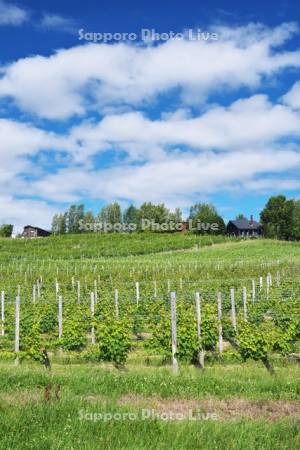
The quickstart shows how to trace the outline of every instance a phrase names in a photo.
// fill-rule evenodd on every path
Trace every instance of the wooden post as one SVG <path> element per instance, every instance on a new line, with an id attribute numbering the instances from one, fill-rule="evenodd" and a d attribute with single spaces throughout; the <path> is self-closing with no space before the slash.
<path id="1" fill-rule="evenodd" d="M 80 295 L 80 282 L 78 279 L 77 286 L 77 303 L 80 303 L 81 300 Z"/>
<path id="2" fill-rule="evenodd" d="M 272 285 L 272 274 L 270 273 L 268 274 L 269 278 L 269 287 L 273 286 Z"/>
<path id="3" fill-rule="evenodd" d="M 167 283 L 167 291 L 169 295 L 170 292 L 170 281 L 168 278 Z"/>
<path id="4" fill-rule="evenodd" d="M 20 347 L 20 297 L 18 296 L 16 297 L 15 306 L 15 352 L 18 353 L 19 353 Z"/>
<path id="5" fill-rule="evenodd" d="M 116 318 L 119 319 L 119 306 L 118 293 L 118 289 L 115 289 L 115 306 Z"/>
<path id="6" fill-rule="evenodd" d="M 34 283 L 32 291 L 32 299 L 34 305 L 36 302 L 36 286 Z"/>
<path id="7" fill-rule="evenodd" d="M 255 301 L 256 293 L 256 289 L 255 280 L 252 280 L 252 302 L 254 305 Z"/>
<path id="8" fill-rule="evenodd" d="M 217 295 L 218 311 L 218 319 L 219 323 L 218 328 L 218 339 L 219 353 L 222 354 L 223 350 L 223 345 L 222 326 L 222 321 L 221 323 L 222 317 L 222 301 L 221 294 L 219 291 Z"/>
<path id="9" fill-rule="evenodd" d="M 171 292 L 171 325 L 172 345 L 172 365 L 173 371 L 174 373 L 178 372 L 178 365 L 176 357 L 177 349 L 177 343 L 176 314 L 176 294 L 175 292 Z"/>
<path id="10" fill-rule="evenodd" d="M 63 299 L 61 295 L 58 298 L 58 319 L 59 335 L 59 339 L 61 339 L 63 334 Z"/>
<path id="11" fill-rule="evenodd" d="M 3 291 L 1 291 L 1 335 L 4 336 L 5 334 L 5 292 Z"/>
<path id="12" fill-rule="evenodd" d="M 259 279 L 260 289 L 261 290 L 263 286 L 263 279 L 262 275 Z"/>
<path id="13" fill-rule="evenodd" d="M 37 281 L 37 285 L 36 283 L 37 287 L 37 296 L 39 299 L 41 294 L 40 289 L 40 283 L 38 279 Z"/>
<path id="14" fill-rule="evenodd" d="M 136 282 L 136 302 L 138 306 L 139 303 L 140 294 L 139 289 L 139 282 Z"/>
<path id="15" fill-rule="evenodd" d="M 201 337 L 201 301 L 199 292 L 196 292 L 195 296 L 196 308 L 197 331 L 197 336 L 200 343 Z M 204 350 L 201 345 L 199 350 L 198 359 L 199 364 L 201 368 L 204 368 Z"/>
<path id="16" fill-rule="evenodd" d="M 200 338 L 201 336 L 201 313 L 200 300 L 200 296 L 199 292 L 196 292 L 195 297 L 196 307 L 196 311 L 197 329 L 197 337 Z"/>
<path id="17" fill-rule="evenodd" d="M 96 341 L 95 336 L 95 330 L 93 320 L 94 322 L 95 304 L 95 296 L 94 292 L 91 292 L 90 297 L 90 308 L 92 320 L 91 337 L 91 341 L 92 345 L 95 345 Z"/>
<path id="18" fill-rule="evenodd" d="M 75 280 L 73 275 L 71 280 L 72 286 L 72 290 L 76 289 L 75 288 Z"/>
<path id="19" fill-rule="evenodd" d="M 246 287 L 243 287 L 243 309 L 244 317 L 244 321 L 247 322 L 247 292 Z"/>
<path id="20" fill-rule="evenodd" d="M 235 292 L 234 288 L 232 288 L 230 289 L 231 307 L 231 311 L 232 325 L 235 331 L 237 330 L 236 317 L 235 299 Z"/>
<path id="21" fill-rule="evenodd" d="M 97 283 L 97 280 L 94 280 L 94 291 L 95 303 L 97 303 L 98 299 Z"/>

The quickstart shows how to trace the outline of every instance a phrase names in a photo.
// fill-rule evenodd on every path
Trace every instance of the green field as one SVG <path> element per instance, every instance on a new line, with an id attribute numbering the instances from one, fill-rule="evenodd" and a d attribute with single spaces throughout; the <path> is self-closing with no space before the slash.
<path id="1" fill-rule="evenodd" d="M 32 240 L 4 239 L 0 241 L 0 289 L 3 293 L 5 315 L 0 337 L 0 413 L 1 435 L 0 448 L 7 449 L 250 449 L 287 449 L 300 447 L 300 384 L 299 380 L 300 336 L 300 244 L 267 240 L 240 241 L 221 237 L 201 237 L 189 234 L 161 234 L 142 233 L 129 235 L 106 235 L 92 234 L 63 236 Z M 170 292 L 176 292 L 177 323 L 177 360 L 180 370 L 175 374 L 172 369 Z M 20 317 L 19 350 L 16 355 L 16 298 L 20 297 Z M 195 299 L 196 291 L 201 295 L 201 331 L 198 335 Z M 200 349 L 205 350 L 205 368 L 200 370 L 198 356 Z M 47 350 L 51 364 L 51 370 L 45 368 L 42 348 Z M 59 330 L 58 309 L 59 300 L 62 306 L 62 322 Z M 221 298 L 222 318 L 218 317 L 217 295 Z M 232 295 L 234 295 L 235 325 L 233 317 Z M 220 352 L 220 331 L 223 338 L 223 348 Z M 269 365 L 274 369 L 274 375 L 266 369 Z"/>

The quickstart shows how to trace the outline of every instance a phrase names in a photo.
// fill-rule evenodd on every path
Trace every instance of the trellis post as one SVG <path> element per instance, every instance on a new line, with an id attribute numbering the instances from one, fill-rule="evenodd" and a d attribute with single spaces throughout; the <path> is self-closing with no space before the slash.
<path id="1" fill-rule="evenodd" d="M 198 292 L 197 291 L 195 295 L 196 309 L 197 331 L 197 335 L 199 343 L 200 343 L 201 339 L 201 302 L 200 293 Z M 204 368 L 204 350 L 201 345 L 199 350 L 198 359 L 199 364 L 201 368 Z"/>
<path id="2" fill-rule="evenodd" d="M 172 346 L 172 364 L 173 372 L 176 373 L 178 372 L 178 365 L 176 356 L 177 350 L 177 334 L 176 313 L 176 294 L 175 292 L 171 292 L 171 326 Z"/>
<path id="3" fill-rule="evenodd" d="M 223 350 L 223 344 L 222 325 L 222 299 L 221 294 L 219 291 L 217 295 L 218 314 L 218 323 L 219 321 L 218 328 L 218 341 L 219 353 L 222 354 Z"/>
<path id="4" fill-rule="evenodd" d="M 1 291 L 1 335 L 4 336 L 5 334 L 5 292 L 3 291 Z"/>

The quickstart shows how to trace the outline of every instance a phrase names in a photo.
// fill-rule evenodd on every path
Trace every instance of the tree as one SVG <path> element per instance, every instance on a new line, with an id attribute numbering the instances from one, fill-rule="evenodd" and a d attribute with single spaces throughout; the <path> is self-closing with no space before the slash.
<path id="1" fill-rule="evenodd" d="M 139 224 L 139 211 L 134 205 L 130 205 L 124 212 L 123 217 L 123 222 L 128 225 L 129 224 L 134 224 L 137 228 Z"/>
<path id="2" fill-rule="evenodd" d="M 269 199 L 265 207 L 260 215 L 261 222 L 263 226 L 265 236 L 270 238 L 285 239 L 289 239 L 293 237 L 294 226 L 293 225 L 295 204 L 293 200 L 287 200 L 285 196 L 281 195 L 277 196 L 274 196 Z"/>
<path id="3" fill-rule="evenodd" d="M 13 229 L 13 225 L 11 224 L 4 224 L 0 226 L 0 237 L 11 237 L 12 235 Z"/>
<path id="4" fill-rule="evenodd" d="M 66 232 L 66 213 L 62 214 L 58 214 L 54 215 L 52 222 L 52 233 L 55 234 L 65 234 Z"/>
<path id="5" fill-rule="evenodd" d="M 243 214 L 241 213 L 236 216 L 236 220 L 247 220 L 246 216 Z"/>
<path id="6" fill-rule="evenodd" d="M 85 205 L 82 204 L 78 205 L 71 205 L 67 213 L 66 212 L 66 217 L 67 229 L 69 233 L 77 233 L 82 230 L 80 230 L 80 223 L 84 218 L 84 206 Z"/>
<path id="7" fill-rule="evenodd" d="M 92 211 L 88 211 L 84 216 L 81 222 L 80 223 L 80 230 L 83 231 L 87 232 L 90 231 L 94 231 L 95 218 L 93 213 Z"/>
<path id="8" fill-rule="evenodd" d="M 300 238 L 300 200 L 295 200 L 294 203 L 293 222 L 293 238 L 299 240 Z"/>
<path id="9" fill-rule="evenodd" d="M 161 204 L 156 205 L 150 202 L 146 202 L 141 205 L 141 206 L 139 210 L 139 218 L 141 222 L 144 221 L 148 221 L 153 222 L 157 224 L 169 223 L 169 218 L 170 212 L 163 203 Z"/>
<path id="10" fill-rule="evenodd" d="M 118 202 L 114 202 L 102 208 L 98 216 L 99 220 L 104 223 L 113 225 L 122 223 L 122 219 L 121 208 Z"/>
<path id="11" fill-rule="evenodd" d="M 170 212 L 169 214 L 169 218 L 168 218 L 170 222 L 173 222 L 177 224 L 181 224 L 183 220 L 182 217 L 182 212 L 180 208 L 176 208 L 174 212 Z"/>
<path id="12" fill-rule="evenodd" d="M 190 209 L 190 214 L 189 219 L 192 220 L 192 224 L 197 233 L 204 234 L 206 233 L 211 234 L 224 234 L 226 229 L 224 221 L 222 217 L 218 213 L 215 207 L 211 204 L 201 203 L 193 205 Z"/>

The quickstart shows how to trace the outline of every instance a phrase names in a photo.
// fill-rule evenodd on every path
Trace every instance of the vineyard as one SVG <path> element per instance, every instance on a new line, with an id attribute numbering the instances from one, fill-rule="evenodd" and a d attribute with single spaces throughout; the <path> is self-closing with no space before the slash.
<path id="1" fill-rule="evenodd" d="M 54 237 L 34 240 L 0 240 L 0 283 L 1 299 L 0 364 L 4 364 L 4 372 L 14 366 L 15 376 L 26 367 L 39 371 L 52 365 L 53 374 L 43 373 L 41 385 L 55 377 L 56 366 L 87 368 L 91 371 L 101 369 L 105 378 L 105 371 L 117 371 L 119 382 L 140 369 L 150 384 L 152 371 L 167 370 L 166 378 L 171 387 L 178 376 L 185 378 L 187 371 L 194 370 L 191 383 L 203 383 L 209 376 L 209 370 L 220 370 L 221 377 L 216 384 L 200 395 L 217 394 L 227 368 L 238 367 L 237 374 L 253 366 L 263 377 L 270 377 L 271 389 L 264 394 L 267 398 L 278 389 L 278 398 L 285 398 L 285 388 L 288 400 L 296 400 L 299 393 L 299 385 L 293 375 L 291 385 L 277 378 L 285 366 L 298 373 L 300 355 L 300 244 L 267 240 L 241 241 L 224 238 L 178 234 L 140 234 L 134 235 L 91 235 Z M 231 381 L 226 396 L 234 395 Z M 249 375 L 248 381 L 255 384 L 254 379 Z M 157 395 L 160 388 L 156 389 L 151 395 Z M 180 397 L 183 393 L 172 394 Z"/>
<path id="2" fill-rule="evenodd" d="M 72 239 L 61 245 L 58 239 L 21 243 L 21 255 L 12 256 L 13 249 L 3 249 L 4 259 L 7 253 L 11 255 L 10 263 L 1 266 L 1 299 L 2 326 L 1 351 L 9 358 L 15 357 L 14 351 L 18 351 L 20 357 L 42 358 L 41 347 L 53 352 L 58 350 L 80 352 L 76 357 L 88 360 L 109 360 L 117 365 L 125 362 L 129 351 L 137 346 L 147 352 L 148 357 L 160 355 L 166 360 L 172 355 L 171 296 L 172 292 L 176 318 L 173 336 L 177 346 L 173 357 L 188 363 L 196 363 L 199 352 L 207 351 L 221 357 L 224 352 L 223 341 L 230 343 L 230 353 L 236 353 L 236 358 L 261 360 L 270 368 L 269 357 L 273 352 L 286 355 L 294 354 L 300 334 L 299 309 L 300 284 L 296 281 L 299 277 L 299 268 L 296 255 L 297 247 L 293 246 L 294 256 L 287 252 L 290 244 L 277 244 L 279 257 L 273 260 L 264 260 L 263 256 L 253 262 L 253 251 L 268 250 L 269 243 L 233 243 L 226 261 L 216 257 L 220 250 L 208 249 L 204 246 L 211 242 L 187 236 L 179 242 L 178 237 L 166 238 L 164 244 L 170 248 L 197 245 L 196 249 L 188 253 L 174 253 L 156 256 L 155 261 L 150 257 L 135 259 L 131 257 L 108 259 L 95 257 L 99 251 L 94 238 L 90 244 Z M 153 252 L 162 250 L 163 236 L 155 236 L 147 242 Z M 68 259 L 47 260 L 44 255 L 53 244 L 53 254 L 68 255 Z M 251 252 L 251 259 L 245 255 L 236 260 L 234 256 L 248 247 Z M 144 240 L 139 237 L 132 251 L 139 252 Z M 31 244 L 35 258 L 22 256 Z M 78 249 L 81 245 L 85 250 L 78 262 Z M 115 249 L 124 254 L 124 241 Z M 109 248 L 105 256 L 112 253 Z M 279 254 L 286 250 L 286 256 Z M 88 247 L 90 258 L 86 255 Z"/>

